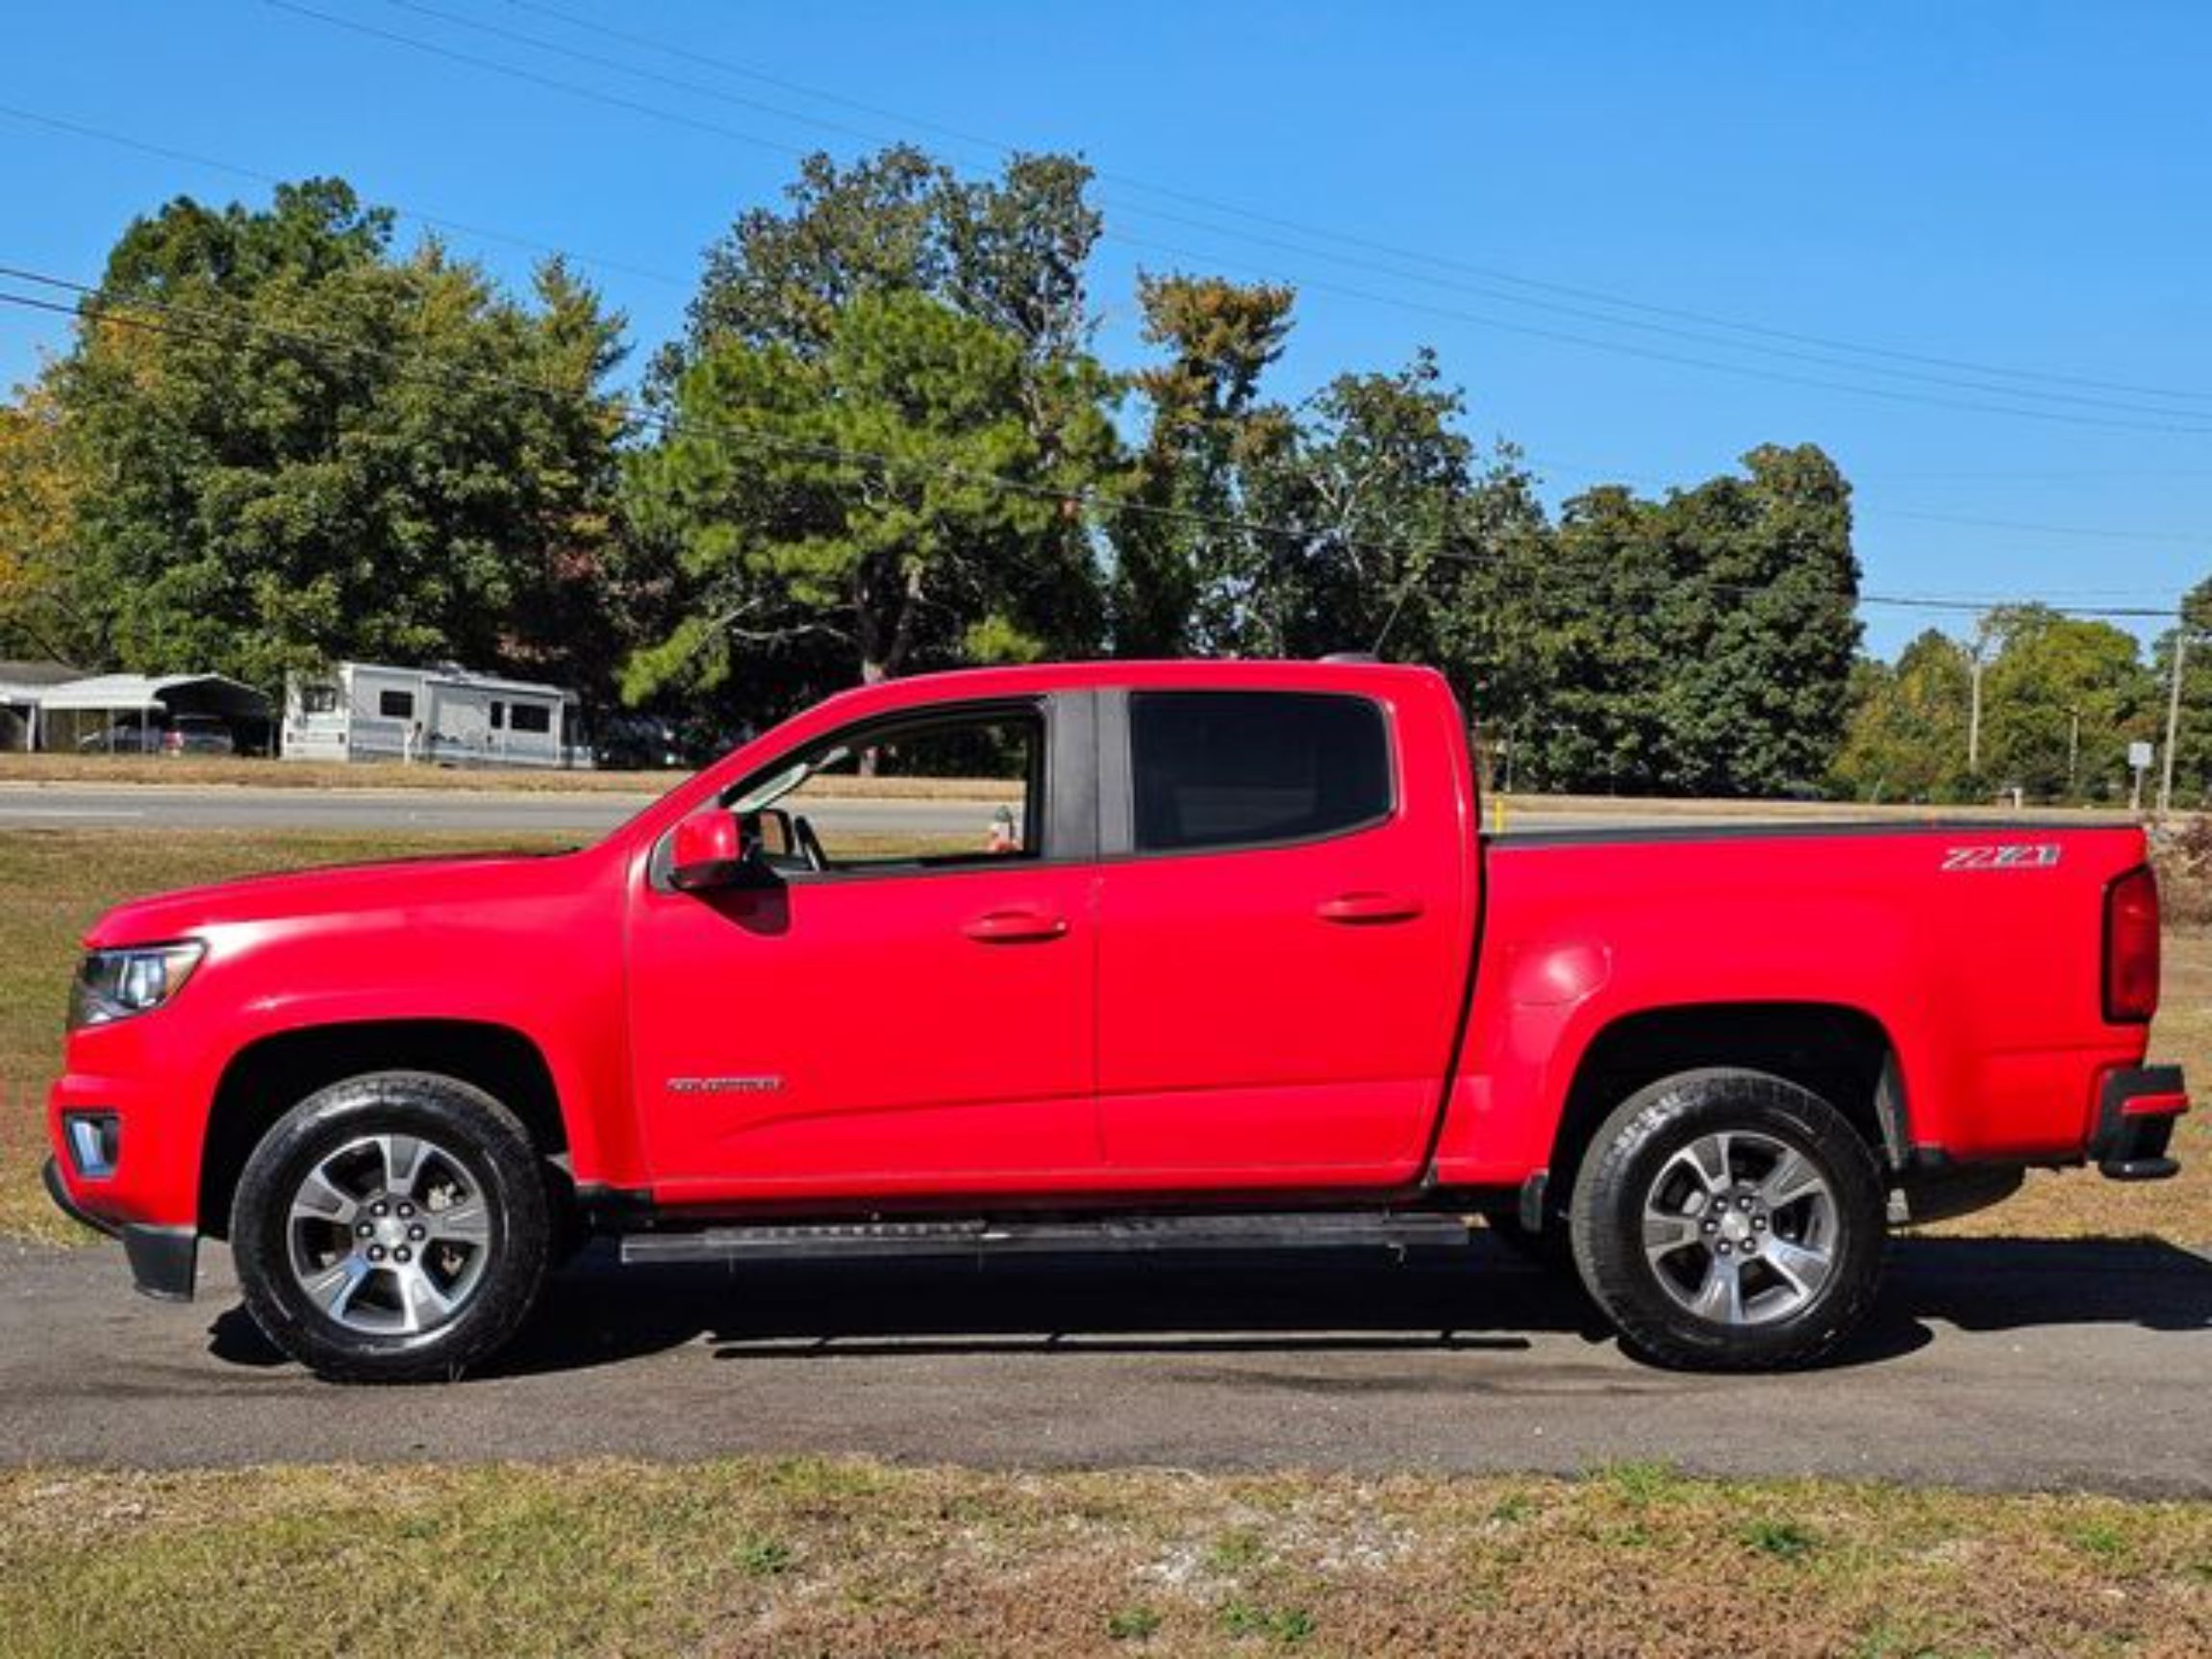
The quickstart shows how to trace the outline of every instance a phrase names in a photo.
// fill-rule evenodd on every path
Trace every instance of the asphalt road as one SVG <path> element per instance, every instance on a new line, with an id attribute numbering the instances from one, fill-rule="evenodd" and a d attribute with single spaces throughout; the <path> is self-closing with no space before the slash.
<path id="1" fill-rule="evenodd" d="M 243 828 L 268 830 L 439 830 L 486 835 L 562 834 L 595 837 L 622 822 L 655 798 L 649 794 L 440 790 L 330 791 L 305 788 L 92 786 L 0 784 L 0 828 Z M 989 823 L 990 805 L 960 801 L 859 799 L 824 802 L 809 812 L 823 832 L 982 835 Z"/>
<path id="2" fill-rule="evenodd" d="M 0 782 L 0 828 L 150 827 L 360 830 L 411 828 L 498 835 L 536 833 L 597 836 L 620 823 L 655 797 L 645 794 L 503 791 L 371 789 L 332 791 L 294 787 L 28 784 Z M 821 802 L 808 810 L 824 833 L 979 834 L 988 824 L 990 806 L 961 801 L 851 799 Z M 1508 816 L 1511 829 L 1587 828 L 1684 821 L 1679 804 L 1607 803 L 1560 812 L 1517 805 Z M 1751 804 L 1701 806 L 1694 821 L 1701 823 L 1761 822 L 1797 812 Z"/>
<path id="3" fill-rule="evenodd" d="M 2086 1488 L 2149 1495 L 2212 1495 L 2212 1258 L 2152 1244 L 1910 1241 L 1896 1247 L 1887 1297 L 1864 1341 L 1829 1370 L 1788 1377 L 1718 1378 L 1660 1372 L 1623 1358 L 1569 1292 L 1481 1240 L 1468 1251 L 1142 1262 L 1113 1258 L 751 1267 L 741 1272 L 620 1269 L 592 1256 L 557 1279 L 535 1325 L 500 1371 L 455 1384 L 402 1390 L 325 1386 L 277 1358 L 235 1303 L 221 1251 L 208 1251 L 198 1303 L 156 1305 L 127 1292 L 119 1249 L 0 1246 L 0 1461 L 19 1465 L 224 1466 L 277 1460 L 465 1460 L 848 1453 L 977 1465 L 1575 1471 L 1615 1460 L 1667 1459 L 1694 1471 L 1744 1475 L 1823 1474 L 1996 1488 Z"/>

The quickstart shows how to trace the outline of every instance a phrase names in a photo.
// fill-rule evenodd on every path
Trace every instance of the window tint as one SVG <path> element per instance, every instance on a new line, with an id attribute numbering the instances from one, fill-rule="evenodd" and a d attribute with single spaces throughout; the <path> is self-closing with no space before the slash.
<path id="1" fill-rule="evenodd" d="M 510 710 L 511 727 L 515 732 L 528 734 L 542 734 L 550 732 L 550 712 L 544 706 L 517 703 Z"/>
<path id="2" fill-rule="evenodd" d="M 414 714 L 414 697 L 412 692 L 387 690 L 380 692 L 378 710 L 380 716 L 404 719 L 412 718 Z"/>
<path id="3" fill-rule="evenodd" d="M 1209 692 L 1139 692 L 1130 699 L 1136 848 L 1144 852 L 1287 842 L 1341 832 L 1384 817 L 1392 804 L 1387 741 L 1380 710 L 1367 699 L 1326 693 Z"/>

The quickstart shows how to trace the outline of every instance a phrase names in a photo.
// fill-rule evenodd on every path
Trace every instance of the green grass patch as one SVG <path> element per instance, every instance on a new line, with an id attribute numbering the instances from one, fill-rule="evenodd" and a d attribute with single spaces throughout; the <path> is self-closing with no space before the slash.
<path id="1" fill-rule="evenodd" d="M 1845 1653 L 2212 1652 L 2212 1505 L 2071 1496 L 1979 1496 L 1818 1481 L 1716 1482 L 1679 1476 L 1632 1490 L 1614 1471 L 1582 1480 L 1286 1475 L 1199 1479 L 1163 1472 L 989 1473 L 842 1462 L 749 1460 L 678 1466 L 326 1468 L 153 1474 L 30 1470 L 0 1475 L 0 1653 L 16 1654 L 436 1651 L 461 1658 L 519 1652 L 760 1655 L 1279 1651 L 1356 1655 Z M 1651 1545 L 1625 1560 L 1605 1536 L 1632 1512 Z M 1219 1542 L 1250 1537 L 1234 1577 L 1216 1571 Z"/>

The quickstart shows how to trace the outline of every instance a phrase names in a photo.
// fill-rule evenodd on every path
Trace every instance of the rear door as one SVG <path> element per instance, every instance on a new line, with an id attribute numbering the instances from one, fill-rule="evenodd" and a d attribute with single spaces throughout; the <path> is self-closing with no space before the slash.
<path id="1" fill-rule="evenodd" d="M 1108 1164 L 1138 1187 L 1394 1184 L 1418 1170 L 1439 1106 L 1466 989 L 1475 865 L 1460 739 L 1437 716 L 1450 701 L 1439 686 L 1432 696 L 1231 690 L 1140 690 L 1102 697 L 1098 1066 L 1102 1138 Z"/>

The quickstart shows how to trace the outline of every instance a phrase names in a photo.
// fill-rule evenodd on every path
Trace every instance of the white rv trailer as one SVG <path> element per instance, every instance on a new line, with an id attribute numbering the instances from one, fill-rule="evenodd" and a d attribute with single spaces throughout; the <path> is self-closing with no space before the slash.
<path id="1" fill-rule="evenodd" d="M 323 673 L 288 675 L 281 749 L 284 759 L 422 764 L 467 767 L 529 767 L 553 768 L 590 766 L 589 751 L 576 734 L 578 699 L 563 688 L 479 673 L 449 665 L 416 668 L 341 661 Z"/>

